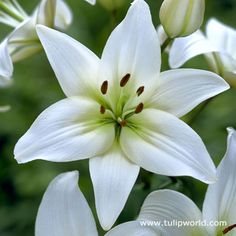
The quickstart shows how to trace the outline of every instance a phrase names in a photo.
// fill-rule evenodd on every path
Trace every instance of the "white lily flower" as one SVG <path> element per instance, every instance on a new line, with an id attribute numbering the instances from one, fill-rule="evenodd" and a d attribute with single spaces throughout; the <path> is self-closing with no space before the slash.
<path id="1" fill-rule="evenodd" d="M 125 18 L 110 36 L 100 59 L 87 48 L 67 35 L 43 26 L 37 26 L 37 32 L 59 82 L 68 98 L 58 102 L 47 109 L 42 113 L 23 137 L 17 143 L 14 151 L 16 159 L 19 163 L 23 163 L 38 159 L 59 162 L 66 162 L 90 158 L 90 171 L 95 193 L 96 207 L 99 219 L 103 228 L 108 229 L 112 226 L 122 210 L 138 175 L 140 167 L 155 173 L 171 176 L 189 175 L 207 183 L 215 182 L 215 167 L 200 137 L 187 125 L 177 117 L 183 116 L 201 102 L 228 89 L 228 84 L 220 77 L 212 72 L 190 69 L 173 70 L 160 73 L 161 58 L 159 41 L 157 33 L 152 23 L 149 7 L 143 0 L 135 0 Z"/>
<path id="2" fill-rule="evenodd" d="M 49 185 L 44 195 L 37 214 L 35 229 L 35 236 L 99 236 L 96 228 L 96 224 L 91 211 L 87 202 L 78 186 L 78 182 L 79 176 L 78 171 L 73 171 L 58 175 Z M 120 225 L 119 227 L 126 230 L 119 234 L 117 229 L 107 234 L 110 236 L 118 236 L 122 235 L 127 236 L 142 236 L 146 235 L 151 236 L 160 236 L 161 229 L 152 230 L 148 228 L 142 227 L 138 221 L 134 221 L 134 222 Z M 145 232 L 150 234 L 141 234 Z"/>
<path id="3" fill-rule="evenodd" d="M 236 131 L 230 128 L 228 137 L 228 145 L 226 154 L 217 169 L 217 173 L 218 181 L 208 187 L 203 206 L 203 212 L 201 213 L 199 209 L 191 199 L 180 193 L 170 190 L 160 190 L 150 194 L 145 201 L 138 219 L 139 222 L 148 222 L 154 221 L 162 224 L 166 221 L 168 224 L 162 226 L 164 230 L 161 235 L 166 236 L 217 236 L 225 234 L 231 236 L 236 236 Z M 128 225 L 138 236 L 138 229 L 132 228 L 131 225 L 134 224 L 130 222 L 125 225 L 120 225 L 109 232 L 106 236 L 130 235 Z M 173 224 L 173 221 L 178 222 L 197 222 L 201 221 L 203 223 L 189 227 L 185 226 L 179 227 Z M 144 228 L 153 229 L 152 227 L 148 227 L 148 223 Z M 158 226 L 153 228 L 158 230 Z M 168 226 L 172 223 L 172 227 Z M 216 222 L 218 222 L 218 226 L 216 226 Z"/>
<path id="4" fill-rule="evenodd" d="M 200 31 L 198 31 L 188 37 L 176 39 L 173 43 L 169 55 L 169 63 L 171 68 L 177 68 L 181 66 L 186 62 L 192 58 L 199 55 L 204 54 L 212 70 L 217 73 L 222 75 L 230 84 L 236 86 L 236 53 L 235 46 L 236 34 L 236 30 L 228 26 L 221 23 L 215 19 L 210 19 L 206 26 L 206 36 Z"/>
<path id="5" fill-rule="evenodd" d="M 39 5 L 32 16 L 28 16 L 22 19 L 22 22 L 18 22 L 16 27 L 13 31 L 0 45 L 0 80 L 9 80 L 12 75 L 13 71 L 13 62 L 18 61 L 35 54 L 42 50 L 42 47 L 37 35 L 35 28 L 36 24 L 43 24 L 50 27 L 64 29 L 70 24 L 72 20 L 72 16 L 70 10 L 63 0 L 43 0 Z M 10 0 L 5 0 L 2 4 L 6 2 L 10 2 Z M 11 2 L 18 3 L 14 0 L 11 0 Z"/>

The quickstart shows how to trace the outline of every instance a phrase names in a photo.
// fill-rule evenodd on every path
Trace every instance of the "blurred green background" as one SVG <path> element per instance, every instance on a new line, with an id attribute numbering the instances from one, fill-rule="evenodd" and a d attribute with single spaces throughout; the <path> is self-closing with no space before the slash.
<path id="1" fill-rule="evenodd" d="M 80 180 L 79 184 L 95 215 L 93 192 L 88 170 L 88 161 L 79 161 L 71 163 L 52 163 L 44 161 L 36 161 L 26 164 L 18 165 L 12 156 L 15 143 L 26 131 L 38 115 L 48 106 L 65 97 L 61 90 L 44 53 L 42 53 L 14 65 L 14 84 L 9 88 L 0 90 L 0 105 L 10 104 L 12 108 L 9 112 L 0 113 L 0 236 L 32 236 L 34 232 L 34 224 L 38 207 L 44 192 L 52 179 L 60 173 L 72 170 L 80 170 Z M 74 18 L 72 26 L 66 32 L 100 55 L 107 39 L 115 24 L 121 21 L 125 15 L 131 1 L 126 0 L 122 8 L 117 9 L 115 20 L 111 13 L 99 4 L 92 6 L 82 0 L 65 0 L 73 10 Z M 206 145 L 216 165 L 217 165 L 223 156 L 226 148 L 226 127 L 231 126 L 236 128 L 236 108 L 235 104 L 236 98 L 236 92 L 233 88 L 213 100 L 206 109 L 202 111 L 192 125 L 202 138 Z M 137 182 L 122 213 L 117 222 L 118 223 L 134 219 L 137 215 L 144 198 L 152 191 L 166 187 L 181 191 L 191 198 L 201 207 L 207 185 L 188 177 L 170 178 L 151 174 L 142 170 Z M 236 27 L 236 0 L 206 0 L 206 14 L 205 21 L 213 16 L 227 24 Z M 161 1 L 157 0 L 149 0 L 155 27 L 159 24 L 158 13 Z M 187 63 L 184 67 L 201 68 L 207 68 L 203 57 L 199 56 Z M 19 0 L 20 3 L 29 14 L 39 2 L 34 0 Z M 1 40 L 10 32 L 11 28 L 0 25 Z M 163 55 L 163 70 L 168 70 L 167 55 Z M 103 232 L 98 224 L 99 233 Z M 194 115 L 195 110 L 189 116 Z"/>

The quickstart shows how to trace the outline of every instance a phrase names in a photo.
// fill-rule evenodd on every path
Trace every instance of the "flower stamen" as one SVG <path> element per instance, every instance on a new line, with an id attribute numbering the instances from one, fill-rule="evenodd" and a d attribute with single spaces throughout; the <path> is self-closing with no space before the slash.
<path id="1" fill-rule="evenodd" d="M 108 81 L 107 80 L 103 82 L 101 88 L 101 92 L 104 96 L 107 92 L 108 88 Z"/>
<path id="2" fill-rule="evenodd" d="M 232 224 L 234 225 L 231 225 L 226 228 L 222 231 L 224 233 L 222 234 L 227 234 L 229 232 L 233 229 L 236 228 L 236 224 Z"/>
<path id="3" fill-rule="evenodd" d="M 144 86 L 141 86 L 141 88 L 140 86 L 136 92 L 137 96 L 140 96 L 144 91 Z"/>
<path id="4" fill-rule="evenodd" d="M 120 83 L 120 87 L 124 87 L 127 83 L 129 80 L 131 75 L 129 73 L 127 74 L 121 79 Z"/>
<path id="5" fill-rule="evenodd" d="M 106 110 L 104 106 L 102 104 L 100 107 L 100 113 L 103 114 L 104 114 Z"/>
<path id="6" fill-rule="evenodd" d="M 140 103 L 136 108 L 134 112 L 136 114 L 137 114 L 141 113 L 144 107 L 144 104 L 142 103 Z"/>

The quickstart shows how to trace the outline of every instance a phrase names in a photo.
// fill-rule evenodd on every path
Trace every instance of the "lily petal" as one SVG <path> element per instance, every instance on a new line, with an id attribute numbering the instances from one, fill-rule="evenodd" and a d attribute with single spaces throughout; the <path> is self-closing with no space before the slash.
<path id="1" fill-rule="evenodd" d="M 21 139 L 17 143 L 14 151 L 16 160 L 20 163 L 23 163 L 38 159 L 59 162 L 64 162 L 89 158 L 100 154 L 108 150 L 113 143 L 115 136 L 114 126 L 111 124 L 107 124 L 100 121 L 99 116 L 96 116 L 99 111 L 99 105 L 93 101 L 80 97 L 65 99 L 58 102 L 45 110 L 36 120 L 31 127 Z"/>
<path id="2" fill-rule="evenodd" d="M 152 87 L 151 84 L 155 83 L 158 77 L 160 70 L 161 59 L 160 46 L 158 35 L 154 27 L 152 22 L 150 10 L 147 4 L 142 0 L 135 0 L 129 10 L 125 18 L 115 29 L 110 36 L 107 42 L 102 55 L 100 76 L 103 81 L 106 80 L 119 87 L 120 80 L 128 73 L 131 75 L 132 85 L 129 83 L 132 89 L 137 90 L 139 86 L 143 86 L 143 85 Z"/>
<path id="3" fill-rule="evenodd" d="M 97 0 L 84 0 L 93 5 L 95 5 L 96 1 Z"/>
<path id="4" fill-rule="evenodd" d="M 4 105 L 6 106 L 0 106 L 0 114 L 2 112 L 6 112 L 10 110 L 12 108 L 8 105 Z"/>
<path id="5" fill-rule="evenodd" d="M 38 236 L 96 236 L 98 235 L 95 222 L 88 204 L 78 186 L 78 171 L 73 171 L 62 174 L 56 177 L 50 184 L 45 193 L 42 201 L 39 208 L 36 223 L 35 235 Z"/>
<path id="6" fill-rule="evenodd" d="M 6 83 L 9 80 L 12 75 L 13 71 L 13 64 L 11 58 L 9 54 L 8 47 L 8 39 L 5 39 L 0 45 L 0 80 L 6 80 Z"/>
<path id="7" fill-rule="evenodd" d="M 58 0 L 57 3 L 56 7 L 55 22 L 55 27 L 61 29 L 65 29 L 71 24 L 73 19 L 73 15 L 70 9 L 66 3 L 62 0 Z"/>
<path id="8" fill-rule="evenodd" d="M 200 137 L 187 125 L 182 121 L 170 114 L 159 110 L 151 109 L 145 109 L 139 114 L 132 117 L 127 121 L 128 125 L 122 128 L 120 139 L 121 148 L 130 160 L 143 168 L 154 173 L 171 176 L 182 176 L 184 175 L 191 176 L 206 183 L 210 183 L 215 182 L 216 175 L 215 167 Z"/>
<path id="9" fill-rule="evenodd" d="M 131 190 L 135 182 L 139 172 L 139 167 L 136 165 L 131 163 L 121 151 L 117 144 L 112 147 L 108 152 L 103 155 L 95 157 L 90 159 L 90 172 L 93 184 L 95 195 L 96 206 L 97 212 L 101 225 L 105 230 L 109 230 L 112 226 L 118 217 L 124 207 Z"/>
<path id="10" fill-rule="evenodd" d="M 29 18 L 24 21 L 11 33 L 9 37 L 8 48 L 9 51 L 13 62 L 15 62 L 24 59 L 33 55 L 42 50 L 42 47 L 39 40 L 38 39 L 35 29 L 35 18 L 31 17 L 33 18 Z"/>
<path id="11" fill-rule="evenodd" d="M 235 47 L 236 35 L 236 30 L 228 26 L 223 24 L 217 20 L 213 18 L 207 22 L 206 29 L 206 34 L 211 43 L 216 47 L 222 52 L 224 52 L 230 55 L 234 58 L 236 59 L 236 51 Z"/>
<path id="12" fill-rule="evenodd" d="M 203 208 L 203 217 L 208 221 L 226 221 L 228 225 L 236 224 L 236 131 L 230 127 L 228 130 L 228 141 L 227 150 L 225 156 L 221 162 L 217 169 L 217 175 L 218 181 L 214 184 L 209 186 L 205 198 Z M 221 233 L 223 229 L 214 227 L 208 228 L 212 235 L 216 235 L 217 231 Z"/>
<path id="13" fill-rule="evenodd" d="M 65 94 L 69 97 L 69 96 L 82 95 L 87 96 L 91 93 L 91 89 L 96 85 L 97 72 L 99 61 L 96 55 L 87 48 L 75 40 L 65 34 L 59 32 L 51 29 L 44 26 L 39 25 L 35 28 L 37 28 L 37 32 L 43 46 L 47 55 L 48 59 Z"/>
<path id="14" fill-rule="evenodd" d="M 104 235 L 107 236 L 122 236 L 120 235 L 127 236 L 159 236 L 164 235 L 160 232 L 158 233 L 156 228 L 156 230 L 151 227 L 143 227 L 139 221 L 131 221 L 133 222 L 129 222 L 121 224 L 117 226 Z M 160 228 L 159 231 L 161 231 Z"/>
<path id="15" fill-rule="evenodd" d="M 191 199 L 182 194 L 172 190 L 160 190 L 151 193 L 145 200 L 138 218 L 138 220 L 143 221 L 153 221 L 161 223 L 166 232 L 161 235 L 166 236 L 172 235 L 179 236 L 199 236 L 208 235 L 206 231 L 202 227 L 198 226 L 192 227 L 194 226 L 185 226 L 179 227 L 173 223 L 173 221 L 182 222 L 199 221 L 203 218 L 201 212 Z M 171 226 L 165 225 L 165 220 L 169 224 L 174 224 Z"/>
<path id="16" fill-rule="evenodd" d="M 201 31 L 197 31 L 189 36 L 181 38 L 175 39 L 170 49 L 169 56 L 169 64 L 171 68 L 176 68 L 180 67 L 186 62 L 195 56 L 211 52 L 216 52 L 220 50 L 217 47 L 213 46 L 211 42 L 203 35 Z"/>
<path id="17" fill-rule="evenodd" d="M 229 85 L 221 77 L 214 73 L 208 71 L 192 69 L 177 69 L 163 72 L 162 71 L 158 86 L 156 90 L 156 94 L 152 97 L 152 101 L 150 103 L 150 107 L 155 107 L 156 109 L 160 109 L 170 113 L 176 116 L 180 117 L 184 115 L 190 111 L 202 102 L 228 89 L 229 89 Z"/>

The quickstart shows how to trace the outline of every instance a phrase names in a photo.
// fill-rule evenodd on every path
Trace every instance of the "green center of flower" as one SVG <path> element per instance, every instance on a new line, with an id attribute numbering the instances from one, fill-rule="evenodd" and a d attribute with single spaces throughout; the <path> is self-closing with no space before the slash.
<path id="1" fill-rule="evenodd" d="M 129 98 L 133 95 L 127 94 L 124 90 L 131 78 L 131 74 L 127 73 L 127 74 L 123 76 L 119 83 L 120 94 L 119 94 L 115 107 L 109 106 L 109 101 L 105 103 L 107 105 L 101 104 L 100 107 L 100 113 L 103 114 L 109 113 L 114 121 L 122 128 L 128 124 L 128 118 L 136 114 L 138 114 L 142 112 L 144 108 L 144 104 L 141 102 L 137 103 L 133 108 L 129 109 L 125 108 L 125 106 L 129 100 Z M 109 91 L 109 84 L 107 80 L 102 83 L 100 90 L 103 96 L 106 96 Z M 142 94 L 143 94 L 145 88 L 144 86 L 140 86 L 136 91 L 134 99 L 138 97 Z M 106 97 L 104 100 L 108 100 Z"/>

